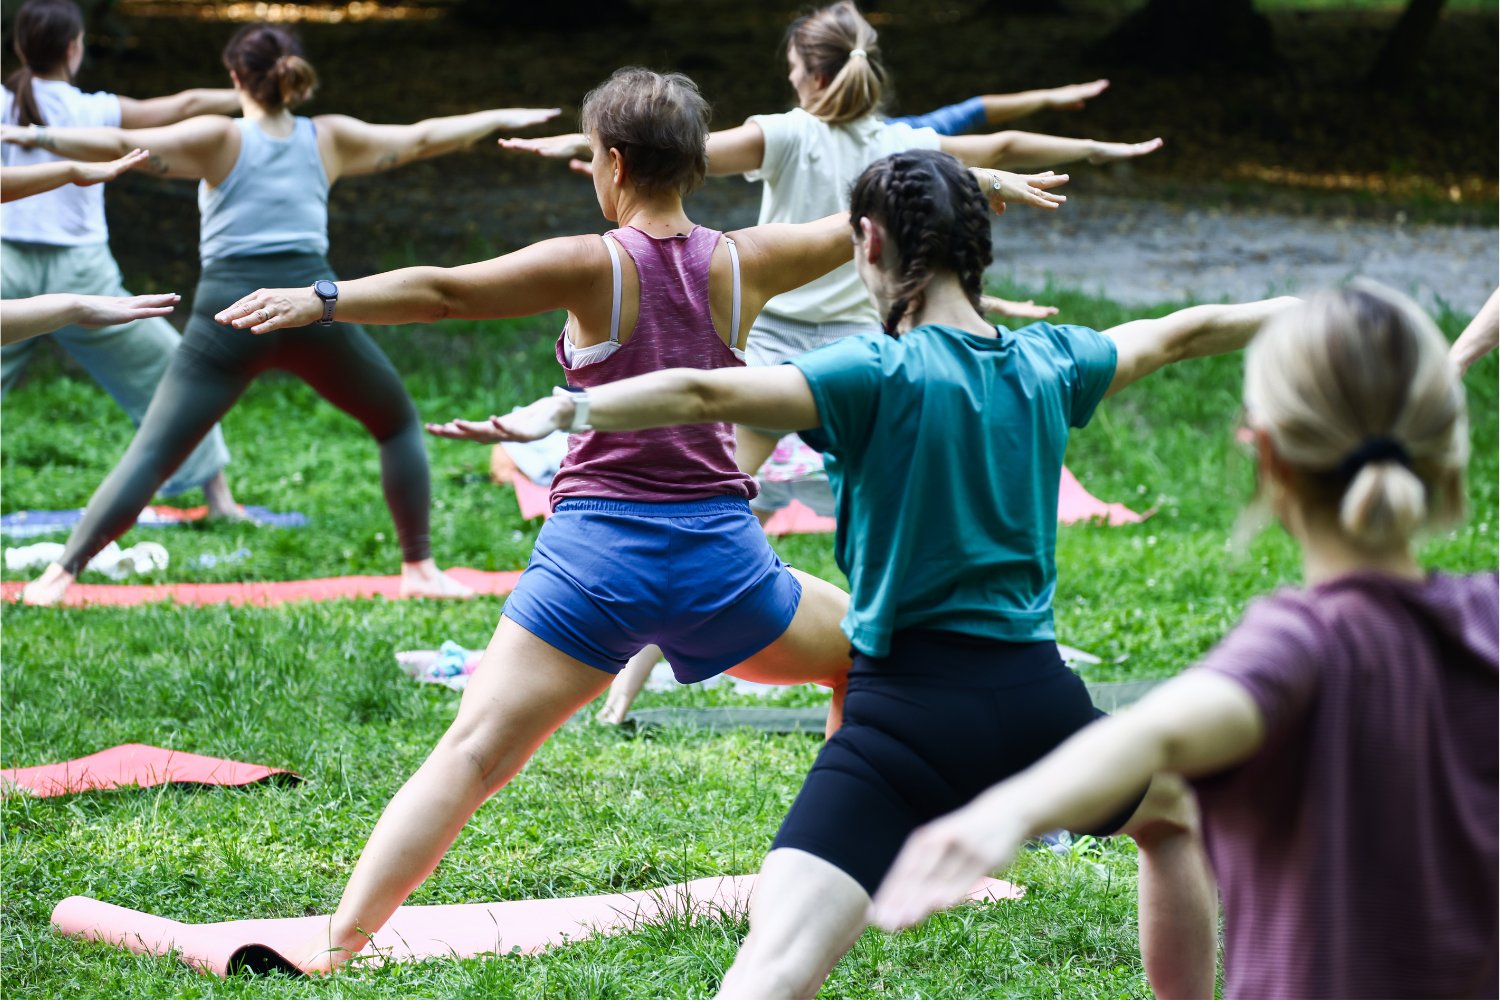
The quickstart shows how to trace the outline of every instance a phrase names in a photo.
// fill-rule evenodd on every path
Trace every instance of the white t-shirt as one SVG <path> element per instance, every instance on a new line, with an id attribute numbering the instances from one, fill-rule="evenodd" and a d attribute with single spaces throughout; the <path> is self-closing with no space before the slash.
<path id="1" fill-rule="evenodd" d="M 831 126 L 801 108 L 781 114 L 750 117 L 764 132 L 765 146 L 762 167 L 745 175 L 748 180 L 765 182 L 759 223 L 807 223 L 847 209 L 851 185 L 870 163 L 898 151 L 940 148 L 941 136 L 931 128 L 914 128 L 904 123 L 888 123 L 872 115 L 848 124 Z M 765 308 L 768 313 L 806 322 L 846 321 L 879 325 L 879 318 L 851 261 L 821 278 L 772 299 Z"/>
<path id="2" fill-rule="evenodd" d="M 0 238 L 58 246 L 81 246 L 108 243 L 108 233 L 104 208 L 104 184 L 82 187 L 70 184 L 45 193 L 5 204 L 0 210 Z M 98 126 L 117 127 L 122 123 L 118 96 L 107 93 L 84 93 L 68 82 L 34 79 L 32 83 L 34 97 L 47 126 Z M 0 161 L 5 167 L 44 163 L 63 158 L 40 148 L 28 150 L 12 142 L 0 144 Z M 4 87 L 0 103 L 0 120 L 13 124 L 17 122 L 16 94 Z"/>

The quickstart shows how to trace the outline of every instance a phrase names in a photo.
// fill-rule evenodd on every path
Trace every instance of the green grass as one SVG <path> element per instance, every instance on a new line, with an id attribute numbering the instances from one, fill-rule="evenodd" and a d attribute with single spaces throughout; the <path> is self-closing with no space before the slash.
<path id="1" fill-rule="evenodd" d="M 579 944 L 538 956 L 367 969 L 327 982 L 201 977 L 175 962 L 64 940 L 47 929 L 51 906 L 77 892 L 188 921 L 300 915 L 331 910 L 363 840 L 385 803 L 452 718 L 456 696 L 401 680 L 390 653 L 451 638 L 477 646 L 492 629 L 503 602 L 485 598 L 466 604 L 347 602 L 275 608 L 6 609 L 0 655 L 4 664 L 3 762 L 7 767 L 64 759 L 132 740 L 293 768 L 308 778 L 302 786 L 199 790 L 172 788 L 5 802 L 0 970 L 6 994 L 18 997 L 352 996 L 685 997 L 711 993 L 745 931 L 741 923 L 677 925 Z M 1298 577 L 1295 550 L 1280 532 L 1270 531 L 1239 556 L 1224 545 L 1253 475 L 1231 446 L 1241 363 L 1226 357 L 1170 369 L 1109 403 L 1073 442 L 1068 463 L 1096 495 L 1157 512 L 1141 526 L 1061 530 L 1057 612 L 1062 639 L 1106 658 L 1090 679 L 1129 679 L 1176 673 L 1229 628 L 1250 597 Z M 569 726 L 544 747 L 518 780 L 481 810 L 413 903 L 473 901 L 648 888 L 692 877 L 754 870 L 817 748 L 815 738 L 665 730 L 639 738 L 589 726 Z M 1147 997 L 1134 931 L 1135 849 L 1121 840 L 1063 859 L 1044 853 L 1025 857 L 1009 876 L 1029 888 L 1026 900 L 952 912 L 898 937 L 868 933 L 831 977 L 826 996 Z M 281 531 L 229 525 L 132 532 L 168 544 L 174 561 L 164 579 L 273 579 L 394 570 L 398 556 L 376 478 L 375 450 L 355 424 L 288 379 L 259 381 L 224 422 L 242 500 L 308 513 L 312 528 Z M 129 426 L 89 381 L 46 367 L 4 402 L 1 509 L 81 506 L 128 440 Z M 558 320 L 377 331 L 426 417 L 477 415 L 530 399 L 557 379 L 549 355 Z M 488 484 L 483 447 L 432 440 L 435 546 L 441 562 L 501 570 L 523 566 L 538 526 L 520 521 L 510 491 Z M 1426 546 L 1427 563 L 1456 571 L 1496 566 L 1496 362 L 1488 358 L 1469 375 L 1475 445 L 1469 522 Z M 1069 321 L 1105 327 L 1137 313 L 1059 290 L 1044 292 Z M 789 561 L 840 582 L 826 536 L 778 541 Z M 733 704 L 727 692 L 688 689 L 644 696 L 642 704 Z M 248 547 L 254 557 L 234 566 L 194 571 L 192 557 Z M 1441 318 L 1451 337 L 1463 320 Z"/>

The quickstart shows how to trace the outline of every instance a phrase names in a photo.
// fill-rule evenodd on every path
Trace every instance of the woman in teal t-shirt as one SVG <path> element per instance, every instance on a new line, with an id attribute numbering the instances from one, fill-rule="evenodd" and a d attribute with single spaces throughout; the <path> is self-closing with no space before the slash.
<path id="1" fill-rule="evenodd" d="M 1098 716 L 1083 684 L 1060 660 L 1051 616 L 1059 474 L 1070 428 L 1085 426 L 1101 399 L 1173 360 L 1237 349 L 1270 317 L 1295 300 L 1199 307 L 1105 331 L 1038 323 L 1013 331 L 988 326 L 978 311 L 982 274 L 992 257 L 986 204 L 975 181 L 953 158 L 936 151 L 909 151 L 875 162 L 857 180 L 850 199 L 856 263 L 887 332 L 852 336 L 781 365 L 722 372 L 663 371 L 562 398 L 549 397 L 507 417 L 451 422 L 441 432 L 484 440 L 532 439 L 579 421 L 605 431 L 717 420 L 796 430 L 825 453 L 839 509 L 837 557 L 852 586 L 843 628 L 855 649 L 842 726 L 824 745 L 761 870 L 747 937 L 719 996 L 759 995 L 772 982 L 794 995 L 810 995 L 865 926 L 869 900 L 911 830 L 1036 760 Z M 1155 986 L 1172 995 L 1208 996 L 1213 992 L 1216 904 L 1198 836 L 1196 810 L 1181 779 L 1159 778 L 1126 811 L 1100 828 L 1133 834 L 1141 850 L 1142 950 Z"/>

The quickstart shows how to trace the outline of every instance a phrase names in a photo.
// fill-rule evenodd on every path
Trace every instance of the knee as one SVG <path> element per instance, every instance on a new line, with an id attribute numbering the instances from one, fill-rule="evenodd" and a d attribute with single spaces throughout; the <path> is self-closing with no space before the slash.
<path id="1" fill-rule="evenodd" d="M 1149 849 L 1183 836 L 1198 837 L 1200 829 L 1200 816 L 1195 795 L 1189 785 L 1180 775 L 1163 773 L 1154 776 L 1143 801 L 1121 832 L 1133 838 L 1142 849 Z"/>
<path id="2" fill-rule="evenodd" d="M 487 720 L 472 721 L 461 718 L 453 723 L 441 739 L 437 752 L 444 754 L 457 767 L 472 775 L 487 797 L 500 789 L 518 771 L 523 760 L 518 758 L 518 741 L 503 725 Z"/>

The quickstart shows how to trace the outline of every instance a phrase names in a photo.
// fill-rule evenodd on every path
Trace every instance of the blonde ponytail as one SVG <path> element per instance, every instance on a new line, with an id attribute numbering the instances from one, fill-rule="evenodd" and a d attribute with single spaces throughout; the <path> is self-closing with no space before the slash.
<path id="1" fill-rule="evenodd" d="M 1463 512 L 1463 474 L 1469 451 L 1465 398 L 1454 367 L 1447 359 L 1447 343 L 1430 319 L 1411 300 L 1378 284 L 1359 280 L 1344 288 L 1320 294 L 1273 321 L 1251 342 L 1246 359 L 1245 403 L 1253 421 L 1269 435 L 1272 447 L 1293 473 L 1287 485 L 1308 513 L 1325 509 L 1346 539 L 1372 552 L 1408 545 L 1421 529 L 1457 520 Z"/>
<path id="2" fill-rule="evenodd" d="M 884 100 L 887 77 L 878 46 L 878 35 L 851 0 L 845 0 L 792 22 L 787 34 L 788 45 L 795 47 L 808 73 L 826 82 L 811 104 L 804 109 L 829 125 L 845 124 L 876 113 Z"/>

